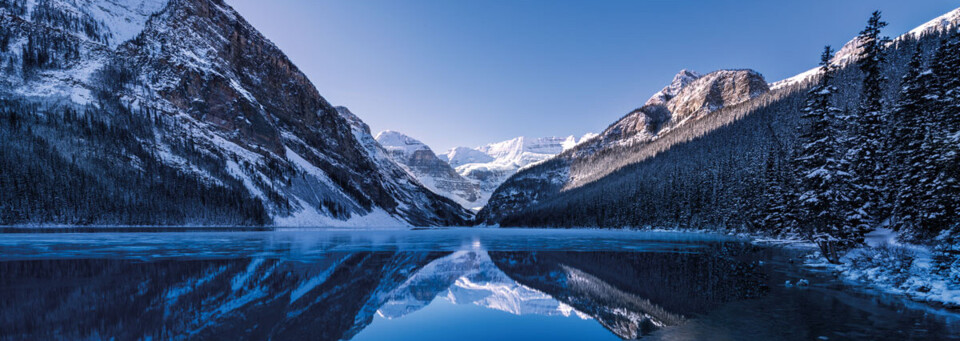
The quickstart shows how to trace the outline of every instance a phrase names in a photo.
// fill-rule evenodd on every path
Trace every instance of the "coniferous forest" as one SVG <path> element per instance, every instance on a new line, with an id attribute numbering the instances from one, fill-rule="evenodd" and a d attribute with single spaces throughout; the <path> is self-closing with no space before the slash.
<path id="1" fill-rule="evenodd" d="M 0 0 L 0 340 L 44 339 L 497 340 L 960 340 L 960 9 L 939 3 L 856 0 L 828 12 L 810 2 L 723 3 L 670 1 L 403 2 L 214 0 Z M 942 14 L 891 40 L 887 20 Z M 631 109 L 610 125 L 610 108 Z M 331 103 L 319 89 L 335 98 L 359 103 Z M 855 37 L 843 46 L 820 43 Z M 896 9 L 896 18 L 871 9 Z M 278 44 L 294 44 L 289 58 Z"/>
<path id="2" fill-rule="evenodd" d="M 960 151 L 960 35 L 954 30 L 892 41 L 879 33 L 886 24 L 876 11 L 856 40 L 858 54 L 855 62 L 837 66 L 831 60 L 835 51 L 828 46 L 822 53 L 817 74 L 806 81 L 769 92 L 745 105 L 726 107 L 697 123 L 720 126 L 709 133 L 671 147 L 637 163 L 623 167 L 604 178 L 545 199 L 499 221 L 502 226 L 610 227 L 675 226 L 683 228 L 726 228 L 776 234 L 797 234 L 817 243 L 832 262 L 845 250 L 863 243 L 864 234 L 880 226 L 891 227 L 910 240 L 936 244 L 938 236 L 954 236 L 960 220 L 957 210 L 960 199 Z M 711 123 L 727 116 L 742 117 L 734 122 Z"/>

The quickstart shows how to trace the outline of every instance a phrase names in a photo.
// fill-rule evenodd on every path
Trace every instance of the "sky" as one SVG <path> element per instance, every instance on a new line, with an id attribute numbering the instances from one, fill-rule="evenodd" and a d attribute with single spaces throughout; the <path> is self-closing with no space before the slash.
<path id="1" fill-rule="evenodd" d="M 644 102 L 683 68 L 705 73 L 720 69 L 751 68 L 763 74 L 769 83 L 814 68 L 824 45 L 842 46 L 862 29 L 871 11 L 880 9 L 888 23 L 884 34 L 895 37 L 959 6 L 955 0 L 817 0 L 790 1 L 752 0 L 636 0 L 630 1 L 508 0 L 226 0 L 278 47 L 304 72 L 329 102 L 347 107 L 370 125 L 374 134 L 385 129 L 399 131 L 425 142 L 439 153 L 456 146 L 473 147 L 516 137 L 567 136 L 598 132 Z"/>

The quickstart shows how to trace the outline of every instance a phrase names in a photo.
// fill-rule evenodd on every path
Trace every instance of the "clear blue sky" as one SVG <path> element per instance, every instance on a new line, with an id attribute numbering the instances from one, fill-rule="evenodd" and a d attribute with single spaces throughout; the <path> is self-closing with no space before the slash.
<path id="1" fill-rule="evenodd" d="M 330 103 L 349 107 L 376 131 L 388 129 L 404 132 L 440 151 L 456 146 L 474 146 L 521 136 L 564 136 L 598 132 L 660 90 L 679 69 L 688 68 L 703 73 L 723 68 L 752 68 L 762 73 L 770 83 L 814 67 L 824 44 L 840 46 L 861 31 L 871 11 L 880 9 L 890 24 L 884 33 L 893 37 L 959 6 L 955 0 L 813 0 L 791 1 L 767 0 L 707 1 L 663 0 L 639 1 L 491 0 L 346 0 L 336 1 L 280 0 L 226 0 L 279 47 L 302 69 Z"/>

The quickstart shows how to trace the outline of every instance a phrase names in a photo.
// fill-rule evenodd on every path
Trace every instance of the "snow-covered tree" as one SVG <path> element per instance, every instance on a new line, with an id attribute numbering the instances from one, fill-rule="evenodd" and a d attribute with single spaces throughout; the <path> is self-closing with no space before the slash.
<path id="1" fill-rule="evenodd" d="M 833 105 L 832 98 L 837 90 L 831 83 L 834 76 L 835 69 L 831 62 L 832 50 L 828 45 L 822 53 L 819 83 L 809 91 L 807 103 L 803 109 L 799 150 L 795 156 L 794 163 L 798 173 L 798 205 L 801 209 L 799 216 L 799 228 L 813 241 L 819 245 L 825 257 L 832 262 L 837 262 L 842 251 L 862 242 L 862 230 L 859 223 L 851 218 L 851 212 L 856 211 L 852 204 L 848 186 L 850 179 L 849 173 L 845 172 L 841 132 L 837 128 L 841 110 Z"/>
<path id="2" fill-rule="evenodd" d="M 908 66 L 907 72 L 902 79 L 899 97 L 891 118 L 894 123 L 893 138 L 891 146 L 894 163 L 893 172 L 896 188 L 894 194 L 894 211 L 896 218 L 894 226 L 897 230 L 910 232 L 929 229 L 924 202 L 929 202 L 928 194 L 932 192 L 936 175 L 933 165 L 936 153 L 933 147 L 931 136 L 933 129 L 931 122 L 931 114 L 935 106 L 936 94 L 930 92 L 935 89 L 935 81 L 932 71 L 924 67 L 922 49 L 918 45 Z"/>
<path id="3" fill-rule="evenodd" d="M 888 184 L 891 178 L 887 174 L 889 155 L 889 131 L 888 116 L 884 110 L 883 86 L 887 79 L 882 70 L 885 46 L 890 39 L 880 36 L 880 30 L 888 24 L 882 21 L 880 11 L 874 11 L 867 25 L 857 38 L 859 53 L 858 66 L 863 74 L 862 90 L 853 131 L 856 143 L 852 145 L 848 159 L 857 176 L 854 180 L 854 198 L 860 209 L 866 214 L 865 218 L 873 223 L 879 223 L 888 213 Z"/>
<path id="4" fill-rule="evenodd" d="M 960 284 L 960 225 L 956 225 L 951 228 L 940 233 L 936 239 L 936 244 L 932 256 L 933 260 L 932 265 L 932 271 L 936 274 L 940 275 L 956 284 Z"/>
<path id="5" fill-rule="evenodd" d="M 954 31 L 938 48 L 931 67 L 935 80 L 934 85 L 930 87 L 932 93 L 930 97 L 933 101 L 930 135 L 930 149 L 935 152 L 931 167 L 936 174 L 931 187 L 928 201 L 921 203 L 933 228 L 941 228 L 958 223 L 958 208 L 960 201 L 960 32 Z M 935 236 L 940 230 L 924 231 Z"/>
<path id="6" fill-rule="evenodd" d="M 797 214 L 795 205 L 797 198 L 794 183 L 795 175 L 790 164 L 791 156 L 786 147 L 779 139 L 774 138 L 773 143 L 769 149 L 762 177 L 762 185 L 765 190 L 761 200 L 764 206 L 762 211 L 760 224 L 765 230 L 780 233 L 792 232 L 796 224 Z"/>

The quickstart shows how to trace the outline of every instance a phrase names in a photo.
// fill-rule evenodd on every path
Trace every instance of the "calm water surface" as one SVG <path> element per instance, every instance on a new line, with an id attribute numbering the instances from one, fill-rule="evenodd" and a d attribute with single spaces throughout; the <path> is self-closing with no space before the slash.
<path id="1" fill-rule="evenodd" d="M 296 230 L 245 232 L 0 233 L 0 339 L 101 339 L 450 340 L 619 340 L 960 340 L 960 315 L 840 283 L 829 274 L 801 267 L 798 262 L 806 250 L 759 246 L 731 237 L 696 234 L 581 230 L 448 229 L 416 231 L 378 230 Z M 808 288 L 786 287 L 783 282 L 803 278 L 812 282 Z"/>

